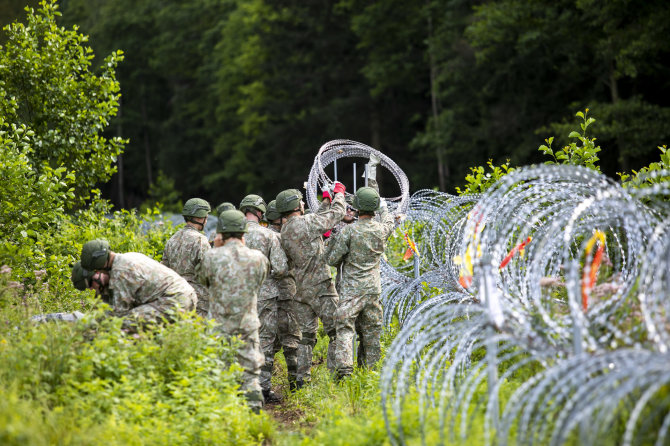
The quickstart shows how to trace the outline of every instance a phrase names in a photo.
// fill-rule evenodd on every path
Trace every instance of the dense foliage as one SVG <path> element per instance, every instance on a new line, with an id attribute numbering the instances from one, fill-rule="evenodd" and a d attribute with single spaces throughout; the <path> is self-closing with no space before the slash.
<path id="1" fill-rule="evenodd" d="M 80 25 L 99 55 L 122 49 L 127 57 L 117 73 L 124 90 L 121 111 L 109 133 L 130 140 L 114 181 L 104 191 L 118 205 L 133 207 L 146 199 L 150 183 L 157 183 L 159 170 L 172 180 L 182 200 L 199 194 L 214 202 L 237 199 L 250 190 L 266 196 L 302 183 L 317 147 L 335 137 L 359 140 L 383 151 L 404 168 L 416 188 L 437 186 L 448 193 L 459 184 L 468 168 L 490 158 L 497 165 L 509 158 L 513 166 L 542 161 L 535 149 L 547 135 L 556 135 L 558 146 L 568 144 L 566 127 L 574 110 L 589 108 L 598 119 L 599 144 L 608 150 L 600 155 L 602 172 L 614 177 L 617 171 L 637 170 L 657 158 L 656 148 L 670 138 L 670 88 L 668 84 L 670 5 L 664 1 L 541 0 L 536 2 L 440 0 L 419 2 L 350 0 L 299 2 L 252 0 L 207 0 L 198 2 L 63 0 L 63 22 Z"/>

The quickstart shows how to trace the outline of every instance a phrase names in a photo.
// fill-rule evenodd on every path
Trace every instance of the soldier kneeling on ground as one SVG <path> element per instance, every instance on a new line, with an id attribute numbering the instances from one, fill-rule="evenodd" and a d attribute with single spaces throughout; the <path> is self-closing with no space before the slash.
<path id="1" fill-rule="evenodd" d="M 88 242 L 83 246 L 81 254 L 81 266 L 85 271 L 89 286 L 104 298 L 108 297 L 112 310 L 112 315 L 124 318 L 124 328 L 134 328 L 135 323 L 158 322 L 164 319 L 170 321 L 174 312 L 185 312 L 194 310 L 197 303 L 197 295 L 188 282 L 174 271 L 141 253 L 116 253 L 110 250 L 107 240 L 97 239 Z"/>

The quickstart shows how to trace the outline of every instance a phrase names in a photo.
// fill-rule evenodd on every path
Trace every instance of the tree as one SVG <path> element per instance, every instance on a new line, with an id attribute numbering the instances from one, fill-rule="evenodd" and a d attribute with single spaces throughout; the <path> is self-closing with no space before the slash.
<path id="1" fill-rule="evenodd" d="M 43 0 L 38 10 L 28 10 L 27 24 L 15 23 L 4 27 L 8 40 L 0 53 L 1 114 L 8 125 L 25 128 L 34 134 L 31 150 L 26 153 L 38 174 L 46 172 L 46 167 L 53 169 L 65 168 L 67 185 L 77 192 L 68 206 L 81 205 L 97 182 L 107 181 L 115 170 L 114 164 L 123 147 L 123 140 L 119 138 L 106 138 L 101 134 L 117 111 L 119 96 L 119 85 L 115 77 L 115 67 L 123 57 L 120 52 L 114 52 L 105 59 L 98 75 L 90 71 L 92 50 L 86 46 L 87 38 L 75 29 L 68 30 L 55 24 L 59 14 L 55 0 Z"/>

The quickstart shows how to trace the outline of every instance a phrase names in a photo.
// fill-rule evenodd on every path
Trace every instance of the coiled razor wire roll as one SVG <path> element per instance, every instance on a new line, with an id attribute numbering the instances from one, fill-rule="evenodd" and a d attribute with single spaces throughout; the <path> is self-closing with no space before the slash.
<path id="1" fill-rule="evenodd" d="M 340 158 L 355 157 L 368 158 L 373 153 L 381 159 L 380 165 L 392 173 L 398 183 L 401 193 L 399 197 L 384 197 L 388 204 L 390 213 L 406 213 L 409 206 L 409 182 L 407 176 L 394 161 L 379 151 L 359 142 L 341 139 L 343 140 L 333 140 L 324 144 L 319 150 L 312 166 L 306 186 L 306 196 L 308 207 L 315 212 L 319 205 L 317 194 L 321 186 L 334 182 L 325 173 L 324 168 Z M 354 195 L 350 192 L 345 195 Z"/>

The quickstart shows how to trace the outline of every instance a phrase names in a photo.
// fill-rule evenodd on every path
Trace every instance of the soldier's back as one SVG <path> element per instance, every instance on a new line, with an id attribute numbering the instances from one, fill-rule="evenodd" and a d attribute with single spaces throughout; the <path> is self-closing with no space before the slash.
<path id="1" fill-rule="evenodd" d="M 245 332 L 258 328 L 258 319 L 256 309 L 258 292 L 266 276 L 269 266 L 267 258 L 259 251 L 246 247 L 241 241 L 233 239 L 228 242 L 222 247 L 208 251 L 203 260 L 201 274 L 209 287 L 210 297 L 210 316 L 221 322 L 228 320 L 228 324 L 224 326 L 224 331 L 234 331 L 239 329 Z"/>

